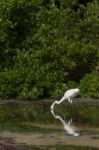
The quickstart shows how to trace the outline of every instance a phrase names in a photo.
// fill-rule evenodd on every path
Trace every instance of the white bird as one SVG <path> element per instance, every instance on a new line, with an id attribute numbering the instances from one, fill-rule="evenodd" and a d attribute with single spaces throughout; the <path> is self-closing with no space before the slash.
<path id="1" fill-rule="evenodd" d="M 59 104 L 63 102 L 63 101 L 67 99 L 69 102 L 70 103 L 72 103 L 72 98 L 79 94 L 80 92 L 81 91 L 77 88 L 73 89 L 71 89 L 66 91 L 64 94 L 64 96 L 60 99 L 62 100 L 53 102 L 52 106 L 51 104 L 51 108 L 52 110 L 55 104 Z"/>

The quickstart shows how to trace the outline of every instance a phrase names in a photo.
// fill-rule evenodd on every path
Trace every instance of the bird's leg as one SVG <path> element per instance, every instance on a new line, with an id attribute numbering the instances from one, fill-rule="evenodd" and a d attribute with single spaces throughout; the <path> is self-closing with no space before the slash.
<path id="1" fill-rule="evenodd" d="M 71 99 L 69 97 L 68 99 L 69 103 L 71 103 Z"/>
<path id="2" fill-rule="evenodd" d="M 72 118 L 68 121 L 68 125 L 70 125 L 72 122 Z"/>
<path id="3" fill-rule="evenodd" d="M 73 122 L 71 117 L 70 122 L 72 123 Z"/>
<path id="4" fill-rule="evenodd" d="M 70 125 L 71 124 L 70 119 L 67 124 Z"/>
<path id="5" fill-rule="evenodd" d="M 71 98 L 71 102 L 72 104 L 72 100 Z"/>

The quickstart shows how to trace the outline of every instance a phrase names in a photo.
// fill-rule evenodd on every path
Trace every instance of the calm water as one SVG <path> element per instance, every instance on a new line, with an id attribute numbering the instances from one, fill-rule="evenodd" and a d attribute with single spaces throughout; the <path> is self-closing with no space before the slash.
<path id="1" fill-rule="evenodd" d="M 53 101 L 48 101 L 28 102 L 6 101 L 0 101 L 0 143 L 11 144 L 23 145 L 32 147 L 32 149 L 36 149 L 38 147 L 44 149 L 44 148 L 49 150 L 53 148 L 54 149 L 61 150 L 66 150 L 70 149 L 75 150 L 98 150 L 99 148 L 99 100 L 91 100 L 75 99 L 74 103 L 70 105 L 66 101 L 59 105 L 55 105 L 54 110 L 50 111 L 50 107 Z"/>

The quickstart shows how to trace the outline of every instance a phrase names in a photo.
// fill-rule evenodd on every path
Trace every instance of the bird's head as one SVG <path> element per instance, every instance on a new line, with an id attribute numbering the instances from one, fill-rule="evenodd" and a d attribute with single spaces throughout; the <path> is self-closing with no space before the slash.
<path id="1" fill-rule="evenodd" d="M 80 92 L 81 91 L 77 88 L 75 88 L 76 89 L 73 89 L 74 94 L 75 92 L 75 96 L 79 94 Z"/>
<path id="2" fill-rule="evenodd" d="M 79 93 L 81 91 L 77 88 L 76 88 L 73 90 L 77 93 Z"/>

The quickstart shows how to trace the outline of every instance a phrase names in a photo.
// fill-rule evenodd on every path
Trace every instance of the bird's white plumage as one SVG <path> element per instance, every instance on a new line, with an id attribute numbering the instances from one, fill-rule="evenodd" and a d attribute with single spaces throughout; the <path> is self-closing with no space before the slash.
<path id="1" fill-rule="evenodd" d="M 70 103 L 72 103 L 72 98 L 73 98 L 77 95 L 79 94 L 80 90 L 77 88 L 73 89 L 71 89 L 66 91 L 64 94 L 64 95 L 60 101 L 55 101 L 51 106 L 51 108 L 52 110 L 55 104 L 59 104 L 63 102 L 63 101 L 67 99 L 69 102 Z"/>

